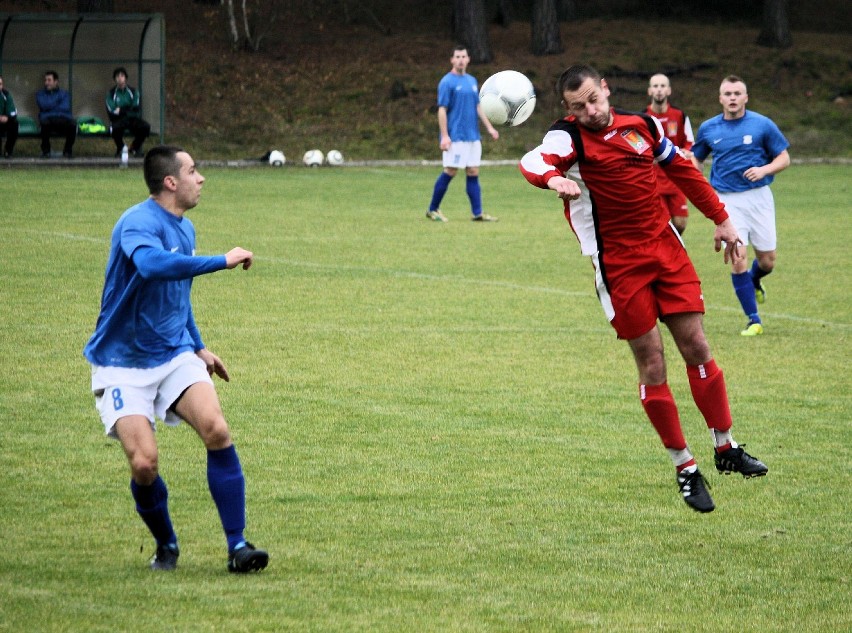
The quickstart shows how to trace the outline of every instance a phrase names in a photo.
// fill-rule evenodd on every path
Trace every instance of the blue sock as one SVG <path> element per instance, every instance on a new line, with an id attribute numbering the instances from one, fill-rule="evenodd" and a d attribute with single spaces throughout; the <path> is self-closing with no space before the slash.
<path id="1" fill-rule="evenodd" d="M 771 273 L 771 271 L 765 271 L 759 267 L 756 257 L 753 261 L 750 271 L 750 275 L 752 279 L 754 287 L 757 288 L 759 284 L 761 279 Z"/>
<path id="2" fill-rule="evenodd" d="M 235 447 L 232 445 L 224 449 L 208 451 L 207 475 L 210 492 L 217 507 L 228 544 L 228 548 L 231 552 L 244 542 L 243 532 L 245 528 L 245 479 Z"/>
<path id="3" fill-rule="evenodd" d="M 450 175 L 445 172 L 441 172 L 434 185 L 433 194 L 429 207 L 429 211 L 439 210 L 441 202 L 444 196 L 447 191 L 452 178 Z"/>
<path id="4" fill-rule="evenodd" d="M 467 176 L 466 181 L 466 191 L 470 200 L 472 212 L 474 216 L 479 216 L 482 214 L 481 191 L 478 176 Z"/>
<path id="5" fill-rule="evenodd" d="M 152 534 L 159 545 L 177 545 L 177 538 L 170 517 L 168 509 L 168 489 L 159 474 L 152 484 L 148 486 L 139 485 L 132 478 L 130 486 L 132 495 L 136 503 L 136 510 Z"/>
<path id="6" fill-rule="evenodd" d="M 737 274 L 731 273 L 732 284 L 744 312 L 750 321 L 759 323 L 761 322 L 758 311 L 754 287 L 750 272 L 745 272 Z"/>

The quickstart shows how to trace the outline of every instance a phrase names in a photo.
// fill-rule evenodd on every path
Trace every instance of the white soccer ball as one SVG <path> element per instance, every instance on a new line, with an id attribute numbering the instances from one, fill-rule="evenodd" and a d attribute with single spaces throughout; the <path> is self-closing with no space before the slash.
<path id="1" fill-rule="evenodd" d="M 285 156 L 282 151 L 276 150 L 272 150 L 269 155 L 268 161 L 271 166 L 279 167 L 284 165 L 286 161 Z"/>
<path id="2" fill-rule="evenodd" d="M 306 166 L 311 167 L 318 167 L 322 165 L 324 160 L 324 156 L 323 152 L 317 149 L 313 149 L 308 151 L 304 154 L 303 161 Z"/>
<path id="3" fill-rule="evenodd" d="M 328 165 L 335 166 L 339 166 L 343 164 L 344 160 L 342 153 L 338 150 L 333 149 L 329 151 L 326 155 L 326 161 Z"/>
<path id="4" fill-rule="evenodd" d="M 503 125 L 516 126 L 526 121 L 535 109 L 536 99 L 535 89 L 531 81 L 522 73 L 511 70 L 505 70 L 497 73 L 488 78 L 482 85 L 480 91 L 480 102 L 484 113 L 491 123 L 495 125 Z"/>

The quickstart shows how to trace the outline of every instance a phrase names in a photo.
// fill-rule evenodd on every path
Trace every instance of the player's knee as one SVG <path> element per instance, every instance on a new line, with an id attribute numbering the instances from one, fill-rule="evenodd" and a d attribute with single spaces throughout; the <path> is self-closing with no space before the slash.
<path id="1" fill-rule="evenodd" d="M 231 443 L 231 438 L 229 428 L 223 417 L 218 417 L 214 420 L 211 420 L 209 424 L 205 425 L 200 433 L 206 448 L 213 450 L 217 450 L 228 447 Z"/>
<path id="2" fill-rule="evenodd" d="M 766 272 L 770 272 L 774 269 L 776 260 L 776 256 L 774 252 L 769 253 L 762 253 L 758 258 L 758 265 L 762 270 Z"/>
<path id="3" fill-rule="evenodd" d="M 132 457 L 130 461 L 131 472 L 133 480 L 139 484 L 145 486 L 150 485 L 154 482 L 158 475 L 158 459 L 157 455 L 146 455 L 140 453 Z"/>

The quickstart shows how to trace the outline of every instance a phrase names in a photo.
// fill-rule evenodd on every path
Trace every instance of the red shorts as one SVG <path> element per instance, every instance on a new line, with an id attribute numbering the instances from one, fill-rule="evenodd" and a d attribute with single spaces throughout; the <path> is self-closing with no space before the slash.
<path id="1" fill-rule="evenodd" d="M 662 193 L 660 197 L 662 205 L 671 217 L 688 217 L 688 212 L 687 199 L 685 195 L 681 193 L 668 194 Z"/>
<path id="2" fill-rule="evenodd" d="M 607 316 L 620 338 L 629 340 L 637 338 L 655 327 L 658 319 L 662 319 L 671 314 L 704 312 L 704 303 L 698 276 L 676 231 L 668 226 L 658 238 L 642 246 L 605 252 L 602 264 L 596 256 L 592 258 L 595 269 L 598 296 Z"/>

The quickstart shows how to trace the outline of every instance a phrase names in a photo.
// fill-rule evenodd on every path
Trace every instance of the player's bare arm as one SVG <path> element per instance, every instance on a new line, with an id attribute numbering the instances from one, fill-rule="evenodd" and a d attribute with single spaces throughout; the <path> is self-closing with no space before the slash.
<path id="1" fill-rule="evenodd" d="M 449 150 L 452 142 L 448 131 L 448 126 L 447 111 L 446 107 L 440 106 L 438 109 L 438 119 L 440 134 L 440 140 L 439 145 L 441 150 L 445 151 Z"/>
<path id="2" fill-rule="evenodd" d="M 560 176 L 553 176 L 547 183 L 548 187 L 556 192 L 561 199 L 574 200 L 579 199 L 581 192 L 579 185 L 571 179 Z"/>
<path id="3" fill-rule="evenodd" d="M 247 269 L 252 265 L 253 259 L 253 253 L 240 247 L 236 247 L 231 250 L 225 255 L 226 259 L 226 269 L 232 269 L 242 264 L 243 269 Z"/>
<path id="4" fill-rule="evenodd" d="M 790 159 L 788 151 L 784 150 L 769 163 L 765 165 L 757 167 L 751 167 L 744 172 L 744 177 L 751 182 L 756 182 L 768 176 L 777 174 L 787 168 L 790 164 Z"/>
<path id="5" fill-rule="evenodd" d="M 493 125 L 487 117 L 479 103 L 476 108 L 478 117 L 488 132 L 492 139 L 497 140 L 499 139 L 499 132 Z"/>
<path id="6" fill-rule="evenodd" d="M 714 244 L 716 252 L 720 251 L 724 242 L 724 261 L 726 264 L 730 262 L 737 262 L 743 260 L 745 256 L 745 249 L 741 248 L 742 241 L 730 219 L 726 219 L 721 223 L 716 226 L 714 237 Z"/>
<path id="7" fill-rule="evenodd" d="M 204 361 L 208 372 L 211 376 L 215 374 L 227 382 L 229 382 L 229 375 L 227 370 L 220 358 L 206 348 L 204 348 L 195 353 Z"/>

